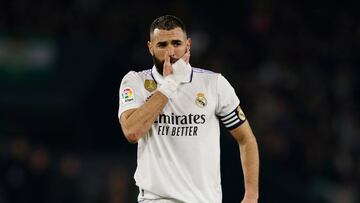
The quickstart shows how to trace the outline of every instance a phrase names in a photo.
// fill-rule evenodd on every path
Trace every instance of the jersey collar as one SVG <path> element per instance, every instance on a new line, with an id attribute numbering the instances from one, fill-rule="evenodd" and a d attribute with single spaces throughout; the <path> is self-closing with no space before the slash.
<path id="1" fill-rule="evenodd" d="M 164 79 L 164 78 L 157 70 L 155 65 L 153 65 L 151 72 L 151 74 L 156 83 L 157 83 L 161 84 Z M 193 72 L 193 70 L 190 64 L 187 65 L 191 68 L 189 68 L 189 71 L 187 71 L 187 77 L 185 77 L 183 81 L 180 83 L 188 83 L 192 82 Z"/>

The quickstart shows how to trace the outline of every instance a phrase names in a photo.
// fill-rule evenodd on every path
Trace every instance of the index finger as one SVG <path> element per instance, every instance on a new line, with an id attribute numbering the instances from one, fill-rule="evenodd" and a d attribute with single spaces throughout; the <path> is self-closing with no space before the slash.
<path id="1" fill-rule="evenodd" d="M 164 59 L 163 70 L 163 75 L 166 76 L 172 73 L 172 69 L 170 59 L 169 52 L 167 51 L 165 51 Z"/>

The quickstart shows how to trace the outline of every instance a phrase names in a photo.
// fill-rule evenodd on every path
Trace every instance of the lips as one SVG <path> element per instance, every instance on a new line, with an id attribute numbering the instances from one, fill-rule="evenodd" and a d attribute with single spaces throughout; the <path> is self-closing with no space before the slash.
<path id="1" fill-rule="evenodd" d="M 172 64 L 174 63 L 179 59 L 175 58 L 170 58 L 170 63 Z"/>

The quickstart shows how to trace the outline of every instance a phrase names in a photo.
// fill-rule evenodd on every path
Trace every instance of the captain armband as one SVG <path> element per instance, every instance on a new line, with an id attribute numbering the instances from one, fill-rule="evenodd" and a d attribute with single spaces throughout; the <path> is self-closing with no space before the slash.
<path id="1" fill-rule="evenodd" d="M 224 116 L 219 116 L 220 121 L 223 123 L 228 130 L 231 130 L 236 128 L 246 121 L 246 118 L 240 106 L 239 106 L 233 110 L 233 111 L 228 114 Z"/>

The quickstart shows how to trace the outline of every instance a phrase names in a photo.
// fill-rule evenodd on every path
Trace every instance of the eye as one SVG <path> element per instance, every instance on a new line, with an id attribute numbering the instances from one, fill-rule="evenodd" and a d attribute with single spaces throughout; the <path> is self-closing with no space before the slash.
<path id="1" fill-rule="evenodd" d="M 161 42 L 157 44 L 157 47 L 160 48 L 164 48 L 168 45 L 167 44 L 166 42 Z"/>
<path id="2" fill-rule="evenodd" d="M 179 42 L 175 42 L 173 43 L 174 47 L 177 47 L 181 45 L 183 43 Z"/>

